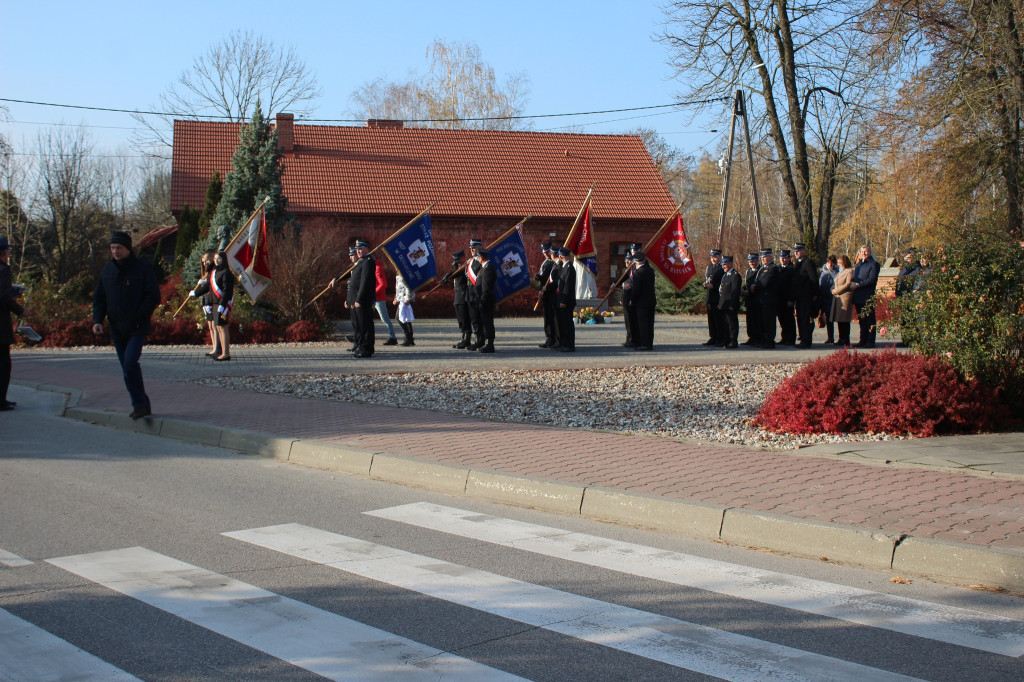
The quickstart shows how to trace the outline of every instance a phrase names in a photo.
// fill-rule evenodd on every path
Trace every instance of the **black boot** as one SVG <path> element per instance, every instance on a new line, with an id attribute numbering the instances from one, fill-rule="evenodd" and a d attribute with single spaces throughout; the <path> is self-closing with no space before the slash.
<path id="1" fill-rule="evenodd" d="M 405 334 L 405 340 L 399 345 L 406 346 L 413 346 L 415 345 L 413 337 L 413 327 L 411 323 L 403 323 L 399 322 Z"/>
<path id="2" fill-rule="evenodd" d="M 458 349 L 464 349 L 468 348 L 471 344 L 471 335 L 468 333 L 463 333 L 461 341 L 458 343 L 453 345 L 453 348 Z"/>

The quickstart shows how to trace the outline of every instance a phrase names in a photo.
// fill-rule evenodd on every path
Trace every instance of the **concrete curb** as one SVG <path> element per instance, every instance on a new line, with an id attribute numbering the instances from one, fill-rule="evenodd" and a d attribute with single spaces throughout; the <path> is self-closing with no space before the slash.
<path id="1" fill-rule="evenodd" d="M 1024 593 L 1024 552 L 915 538 L 878 531 L 742 509 L 596 487 L 580 486 L 489 471 L 478 471 L 389 454 L 356 450 L 324 441 L 281 438 L 262 433 L 230 429 L 177 420 L 148 418 L 133 421 L 127 415 L 70 406 L 63 415 L 77 420 L 206 445 L 211 445 L 306 466 L 459 496 L 669 532 L 745 546 L 943 579 L 959 583 L 980 584 Z"/>

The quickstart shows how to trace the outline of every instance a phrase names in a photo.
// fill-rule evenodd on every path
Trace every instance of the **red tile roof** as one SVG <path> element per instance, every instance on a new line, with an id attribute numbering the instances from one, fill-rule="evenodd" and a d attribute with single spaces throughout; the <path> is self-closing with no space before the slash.
<path id="1" fill-rule="evenodd" d="M 136 249 L 142 249 L 154 244 L 163 238 L 177 232 L 179 226 L 176 223 L 171 225 L 163 226 L 152 230 L 138 240 L 134 245 Z"/>
<path id="2" fill-rule="evenodd" d="M 596 184 L 593 201 L 597 217 L 609 219 L 665 220 L 676 204 L 639 136 L 312 125 L 294 125 L 294 149 L 285 156 L 282 182 L 290 211 L 298 215 L 394 216 L 415 214 L 436 200 L 433 215 L 457 217 L 518 217 L 531 213 L 539 217 L 574 218 L 589 187 Z M 177 213 L 186 202 L 193 207 L 203 206 L 207 184 L 215 169 L 225 177 L 238 139 L 239 124 L 196 121 L 175 121 L 170 209 Z"/>

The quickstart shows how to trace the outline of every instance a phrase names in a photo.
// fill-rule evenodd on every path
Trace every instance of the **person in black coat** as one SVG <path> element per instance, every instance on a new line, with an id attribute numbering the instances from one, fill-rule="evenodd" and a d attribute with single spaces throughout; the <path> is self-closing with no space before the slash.
<path id="1" fill-rule="evenodd" d="M 489 260 L 489 253 L 487 249 L 481 246 L 477 250 L 480 267 L 476 284 L 476 292 L 481 330 L 484 344 L 476 349 L 481 353 L 495 353 L 494 342 L 495 338 L 494 317 L 496 302 L 495 288 L 497 279 L 497 270 L 494 263 Z"/>
<path id="2" fill-rule="evenodd" d="M 457 321 L 461 336 L 461 340 L 451 347 L 457 349 L 467 349 L 471 344 L 472 329 L 468 311 L 467 292 L 468 282 L 465 265 L 459 263 L 465 254 L 462 249 L 452 254 L 452 270 L 442 278 L 442 284 L 452 280 L 453 288 L 453 304 L 455 309 Z"/>
<path id="3" fill-rule="evenodd" d="M 634 266 L 630 292 L 629 306 L 633 310 L 635 351 L 648 351 L 653 350 L 653 339 L 656 302 L 655 277 L 653 269 L 648 265 L 645 254 L 639 251 L 633 254 Z"/>
<path id="4" fill-rule="evenodd" d="M 576 295 L 576 272 L 573 261 L 573 254 L 567 246 L 559 247 L 559 260 L 561 265 L 556 296 L 558 307 L 558 324 L 560 344 L 559 349 L 563 352 L 575 352 L 575 330 L 573 318 L 577 302 Z"/>
<path id="5" fill-rule="evenodd" d="M 802 243 L 796 243 L 793 250 L 796 261 L 791 288 L 791 297 L 794 302 L 797 328 L 799 336 L 798 348 L 811 348 L 814 325 L 814 319 L 817 314 L 819 298 L 819 282 L 817 264 L 807 255 L 806 246 Z"/>
<path id="6" fill-rule="evenodd" d="M 357 326 L 355 332 L 355 350 L 353 356 L 359 358 L 369 358 L 374 354 L 375 336 L 373 317 L 376 311 L 376 262 L 370 254 L 369 242 L 358 239 L 355 244 L 358 259 L 352 274 L 349 291 L 350 307 L 355 310 L 355 319 Z"/>
<path id="7" fill-rule="evenodd" d="M 857 312 L 860 330 L 860 337 L 856 347 L 861 348 L 875 348 L 876 330 L 875 296 L 880 267 L 879 263 L 873 258 L 873 253 L 870 246 L 864 244 L 859 251 L 857 263 L 852 274 L 851 287 L 853 291 L 853 303 Z"/>
<path id="8" fill-rule="evenodd" d="M 754 302 L 754 298 L 749 289 L 754 283 L 759 266 L 757 253 L 749 253 L 747 257 L 748 263 L 748 269 L 744 274 L 744 284 L 741 291 L 746 310 L 746 331 L 748 338 L 742 345 L 759 345 L 763 343 L 760 330 L 760 312 Z"/>
<path id="9" fill-rule="evenodd" d="M 733 266 L 733 258 L 729 256 L 722 256 L 723 274 L 719 290 L 719 309 L 723 316 L 727 331 L 727 340 L 719 347 L 734 349 L 738 347 L 738 314 L 741 290 L 743 286 L 743 279 Z"/>
<path id="10" fill-rule="evenodd" d="M 795 268 L 791 260 L 791 251 L 783 248 L 780 252 L 780 263 L 777 268 L 776 311 L 780 334 L 780 345 L 795 346 L 797 336 L 794 312 L 794 301 L 792 297 L 792 290 Z"/>
<path id="11" fill-rule="evenodd" d="M 754 301 L 755 306 L 760 313 L 761 349 L 775 349 L 775 343 L 777 306 L 776 301 L 778 282 L 777 276 L 778 269 L 774 262 L 772 248 L 767 248 L 760 251 L 761 261 L 761 266 L 758 270 L 754 283 L 750 288 Z"/>
<path id="12" fill-rule="evenodd" d="M 477 284 L 477 280 L 481 266 L 477 258 L 479 251 L 483 244 L 481 239 L 471 238 L 470 243 L 470 259 L 466 267 L 466 272 L 468 280 L 467 291 L 467 310 L 469 314 L 470 324 L 473 335 L 473 341 L 465 350 L 476 351 L 484 345 L 483 331 L 481 325 Z"/>
<path id="13" fill-rule="evenodd" d="M 720 262 L 722 253 L 718 248 L 710 251 L 710 263 L 706 268 L 703 286 L 707 289 L 705 301 L 709 332 L 709 339 L 703 345 L 714 346 L 723 345 L 725 336 L 724 327 L 720 311 L 718 307 L 719 299 L 719 289 L 721 278 L 724 273 Z"/>
<path id="14" fill-rule="evenodd" d="M 11 411 L 17 404 L 7 400 L 7 394 L 11 377 L 12 365 L 10 353 L 10 348 L 15 342 L 10 317 L 11 313 L 20 316 L 24 314 L 24 310 L 17 300 L 21 293 L 21 288 L 13 286 L 11 270 L 9 266 L 10 247 L 7 237 L 0 237 L 0 311 L 4 312 L 0 320 L 0 366 L 0 411 Z"/>
<path id="15" fill-rule="evenodd" d="M 228 265 L 226 252 L 217 252 L 213 259 L 213 267 L 205 279 L 200 281 L 194 290 L 190 292 L 189 296 L 200 296 L 205 309 L 209 309 L 207 319 L 213 322 L 216 337 L 214 344 L 221 352 L 213 357 L 215 361 L 230 361 L 230 311 L 233 306 L 235 278 Z"/>
<path id="16" fill-rule="evenodd" d="M 106 264 L 101 272 L 93 297 L 93 331 L 96 335 L 103 333 L 103 322 L 105 318 L 109 321 L 110 334 L 121 366 L 126 387 L 130 395 L 133 409 L 129 417 L 136 419 L 151 415 L 151 402 L 145 391 L 140 361 L 143 346 L 151 327 L 151 316 L 160 302 L 159 286 L 154 268 L 150 263 L 135 256 L 130 235 L 124 232 L 115 232 L 110 239 L 111 261 Z"/>
<path id="17" fill-rule="evenodd" d="M 560 310 L 558 298 L 558 288 L 562 270 L 562 263 L 558 257 L 558 247 L 552 246 L 552 267 L 542 295 L 546 313 L 550 315 L 554 322 L 553 335 L 551 342 L 547 347 L 552 350 L 559 350 L 561 346 L 560 317 Z"/>
<path id="18" fill-rule="evenodd" d="M 552 302 L 553 286 L 550 292 L 548 285 L 551 279 L 551 273 L 555 266 L 556 262 L 552 252 L 552 246 L 550 242 L 541 245 L 543 259 L 535 279 L 538 283 L 539 290 L 538 297 L 543 314 L 545 342 L 538 345 L 542 348 L 551 348 L 557 344 L 557 312 Z"/>
<path id="19" fill-rule="evenodd" d="M 917 249 L 911 247 L 905 251 L 904 258 L 904 263 L 897 275 L 895 290 L 895 297 L 899 298 L 913 290 L 915 278 L 913 276 L 921 267 L 917 259 Z"/>

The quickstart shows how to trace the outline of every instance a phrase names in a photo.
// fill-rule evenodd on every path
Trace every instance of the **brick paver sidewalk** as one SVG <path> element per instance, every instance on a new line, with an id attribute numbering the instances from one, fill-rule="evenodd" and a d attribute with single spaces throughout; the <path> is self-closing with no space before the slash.
<path id="1" fill-rule="evenodd" d="M 562 428 L 493 422 L 421 410 L 323 401 L 250 393 L 147 378 L 147 388 L 159 416 L 302 439 L 320 439 L 346 446 L 459 466 L 710 503 L 889 532 L 997 548 L 1024 549 L 1024 481 L 981 477 L 927 469 L 882 467 L 837 460 L 677 441 L 669 439 L 574 430 L 569 438 Z M 108 363 L 101 368 L 61 356 L 21 354 L 15 358 L 15 379 L 83 390 L 82 407 L 128 412 L 127 397 L 120 375 L 112 374 Z"/>

